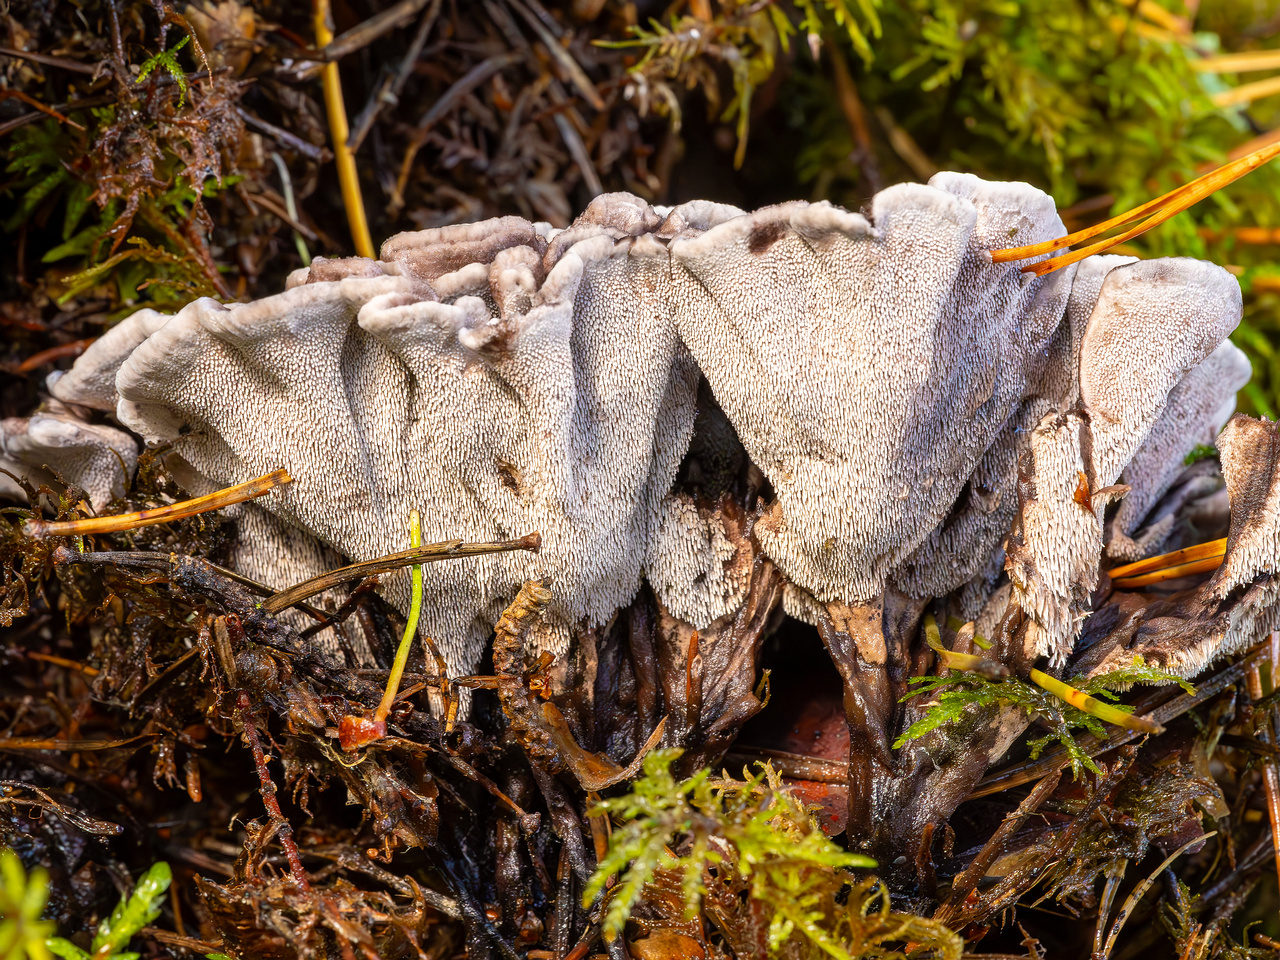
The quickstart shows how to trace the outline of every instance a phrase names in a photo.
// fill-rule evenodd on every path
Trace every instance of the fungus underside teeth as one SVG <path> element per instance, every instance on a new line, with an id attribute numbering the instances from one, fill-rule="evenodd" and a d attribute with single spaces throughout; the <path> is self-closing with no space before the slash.
<path id="1" fill-rule="evenodd" d="M 61 536 L 77 536 L 124 531 L 185 518 L 261 497 L 275 488 L 293 482 L 287 470 L 281 469 L 248 482 L 232 486 L 208 495 L 162 507 L 113 516 L 54 522 L 35 519 L 25 522 L 24 531 L 30 537 Z"/>
<path id="2" fill-rule="evenodd" d="M 1138 221 L 1135 225 L 1113 236 L 1065 254 L 1021 267 L 1022 271 L 1041 276 L 1065 267 L 1141 235 L 1280 155 L 1280 141 L 1264 146 L 1132 210 L 1098 224 L 1053 240 L 1021 247 L 992 251 L 992 261 L 998 263 L 1018 261 L 1061 250 L 1115 228 Z"/>
<path id="3" fill-rule="evenodd" d="M 1074 707 L 1105 722 L 1141 733 L 1158 734 L 1163 732 L 1163 727 L 1151 720 L 1143 717 L 1136 717 L 1114 706 L 1105 703 L 1033 667 L 1029 675 L 1031 680 L 1043 689 Z"/>
<path id="4" fill-rule="evenodd" d="M 1148 585 L 1198 573 L 1210 572 L 1220 567 L 1226 551 L 1227 538 L 1212 541 L 1114 568 L 1109 572 L 1114 586 L 1125 589 Z"/>

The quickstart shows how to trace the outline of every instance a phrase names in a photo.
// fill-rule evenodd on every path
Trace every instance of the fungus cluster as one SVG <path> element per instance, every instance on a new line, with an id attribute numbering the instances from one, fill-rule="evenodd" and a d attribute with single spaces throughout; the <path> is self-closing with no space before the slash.
<path id="1" fill-rule="evenodd" d="M 663 210 L 627 194 L 602 195 L 565 231 L 513 217 L 394 236 L 377 259 L 318 260 L 277 296 L 238 305 L 198 299 L 171 317 L 142 310 L 101 337 L 51 388 L 51 411 L 2 425 L 0 450 L 10 471 L 45 467 L 85 489 L 97 510 L 120 491 L 138 448 L 108 417 L 145 442 L 170 444 L 169 467 L 197 495 L 285 467 L 295 482 L 263 503 L 240 506 L 234 562 L 244 574 L 279 588 L 323 570 L 340 555 L 362 561 L 403 549 L 408 511 L 420 511 L 424 540 L 502 540 L 539 530 L 543 551 L 427 566 L 422 632 L 434 638 L 452 675 L 475 671 L 502 610 L 531 578 L 552 589 L 532 644 L 556 658 L 558 693 L 577 732 L 613 752 L 633 749 L 664 715 L 666 739 L 711 758 L 760 704 L 753 694 L 761 642 L 784 611 L 816 625 L 843 676 L 851 731 L 851 805 L 861 805 L 854 829 L 872 832 L 875 808 L 930 779 L 973 779 L 985 755 L 950 762 L 940 744 L 896 754 L 887 746 L 906 720 L 905 680 L 933 663 L 919 624 L 930 603 L 977 625 L 1012 669 L 1061 665 L 1087 641 L 1095 666 L 1143 652 L 1188 675 L 1276 624 L 1277 496 L 1275 428 L 1237 416 L 1219 441 L 1232 521 L 1226 563 L 1189 606 L 1134 615 L 1104 636 L 1089 634 L 1105 557 L 1137 560 L 1171 542 L 1184 507 L 1216 496 L 1216 474 L 1185 482 L 1183 459 L 1229 419 L 1249 364 L 1226 339 L 1241 317 L 1239 285 L 1224 269 L 1194 260 L 1094 257 L 1038 278 L 990 252 L 1063 236 L 1051 198 L 1030 186 L 946 173 L 882 191 L 861 215 L 823 203 L 788 203 L 752 212 L 700 201 Z M 635 675 L 633 730 L 589 733 L 593 691 L 622 660 Z M 947 804 L 939 799 L 893 830 L 917 830 Z M 383 582 L 388 600 L 406 606 L 408 576 Z"/>

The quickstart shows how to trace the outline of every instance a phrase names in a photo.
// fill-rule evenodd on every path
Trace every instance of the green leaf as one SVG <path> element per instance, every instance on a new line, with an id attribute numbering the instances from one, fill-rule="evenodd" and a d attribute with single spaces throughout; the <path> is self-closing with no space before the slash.
<path id="1" fill-rule="evenodd" d="M 0 848 L 0 956 L 8 960 L 48 960 L 49 954 L 44 941 L 54 929 L 54 923 L 41 919 L 48 895 L 48 873 L 38 866 L 28 874 L 16 853 L 9 847 Z"/>
<path id="2" fill-rule="evenodd" d="M 92 186 L 83 182 L 76 182 L 69 192 L 67 196 L 62 235 L 64 241 L 68 240 L 72 235 L 90 204 L 94 191 Z M 51 262 L 46 258 L 43 262 Z"/>
<path id="3" fill-rule="evenodd" d="M 51 171 L 25 190 L 17 209 L 3 225 L 3 231 L 12 232 L 27 220 L 42 201 L 71 177 L 66 170 L 60 166 L 56 169 Z"/>

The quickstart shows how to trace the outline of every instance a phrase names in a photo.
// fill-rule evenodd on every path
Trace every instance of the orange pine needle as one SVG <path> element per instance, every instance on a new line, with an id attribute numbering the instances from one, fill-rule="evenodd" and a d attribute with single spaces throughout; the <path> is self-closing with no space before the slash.
<path id="1" fill-rule="evenodd" d="M 100 671 L 96 668 L 86 665 L 70 659 L 36 652 L 26 652 L 28 658 L 49 663 L 78 671 L 90 677 L 97 676 Z"/>
<path id="2" fill-rule="evenodd" d="M 161 507 L 113 516 L 67 521 L 48 521 L 33 519 L 24 523 L 24 533 L 32 537 L 61 536 L 76 536 L 124 531 L 184 518 L 260 497 L 280 486 L 293 481 L 287 470 L 281 469 L 251 481 L 233 486 L 209 495 Z"/>
<path id="3" fill-rule="evenodd" d="M 1114 582 L 1116 587 L 1125 588 L 1140 587 L 1196 574 L 1215 571 L 1221 564 L 1220 558 L 1209 558 L 1194 562 L 1170 567 L 1163 570 L 1122 579 Z"/>
<path id="4" fill-rule="evenodd" d="M 1209 572 L 1220 566 L 1226 550 L 1227 540 L 1223 538 L 1114 568 L 1109 573 L 1116 586 L 1125 588 L 1147 585 L 1197 573 Z"/>
<path id="5" fill-rule="evenodd" d="M 1022 271 L 1042 276 L 1132 239 L 1160 224 L 1280 155 L 1280 143 L 1271 143 L 1263 146 L 1155 199 L 1116 217 L 1060 238 L 1022 247 L 993 251 L 990 258 L 997 263 L 1018 261 L 1057 251 L 1100 235 L 1114 228 L 1141 221 L 1121 233 L 1061 256 L 1022 266 Z"/>

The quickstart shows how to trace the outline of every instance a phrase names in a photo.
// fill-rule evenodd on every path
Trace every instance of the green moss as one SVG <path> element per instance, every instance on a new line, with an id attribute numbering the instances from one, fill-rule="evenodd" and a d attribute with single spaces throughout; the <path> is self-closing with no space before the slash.
<path id="1" fill-rule="evenodd" d="M 904 700 L 926 695 L 937 700 L 922 718 L 911 725 L 893 744 L 896 749 L 941 727 L 959 722 L 966 717 L 990 708 L 1005 707 L 1019 708 L 1049 729 L 1048 735 L 1028 742 L 1032 759 L 1037 759 L 1048 745 L 1061 744 L 1068 754 L 1074 775 L 1078 777 L 1082 769 L 1097 773 L 1097 766 L 1078 744 L 1075 736 L 1082 731 L 1102 738 L 1107 735 L 1104 723 L 1018 676 L 996 681 L 975 673 L 950 671 L 947 675 L 913 677 L 908 681 L 913 689 Z M 1092 679 L 1074 678 L 1068 682 L 1089 696 L 1114 701 L 1118 701 L 1116 690 L 1126 689 L 1136 683 L 1160 684 L 1177 683 L 1190 694 L 1195 689 L 1183 679 L 1144 663 L 1139 656 L 1130 665 Z M 1131 708 L 1117 702 L 1116 708 L 1130 713 Z"/>
<path id="2" fill-rule="evenodd" d="M 647 917 L 674 924 L 704 912 L 728 940 L 767 944 L 769 955 L 824 956 L 846 960 L 864 956 L 902 957 L 890 944 L 912 942 L 940 957 L 960 958 L 962 939 L 939 923 L 891 910 L 887 892 L 872 878 L 859 878 L 848 871 L 876 866 L 871 858 L 847 852 L 827 838 L 805 808 L 783 785 L 769 765 L 744 782 L 713 777 L 708 769 L 678 782 L 669 769 L 680 751 L 664 749 L 646 757 L 643 774 L 626 795 L 600 802 L 589 815 L 613 817 L 615 824 L 607 851 L 583 895 L 586 906 L 605 894 L 604 933 L 610 939 L 622 933 L 634 911 L 644 902 Z"/>

